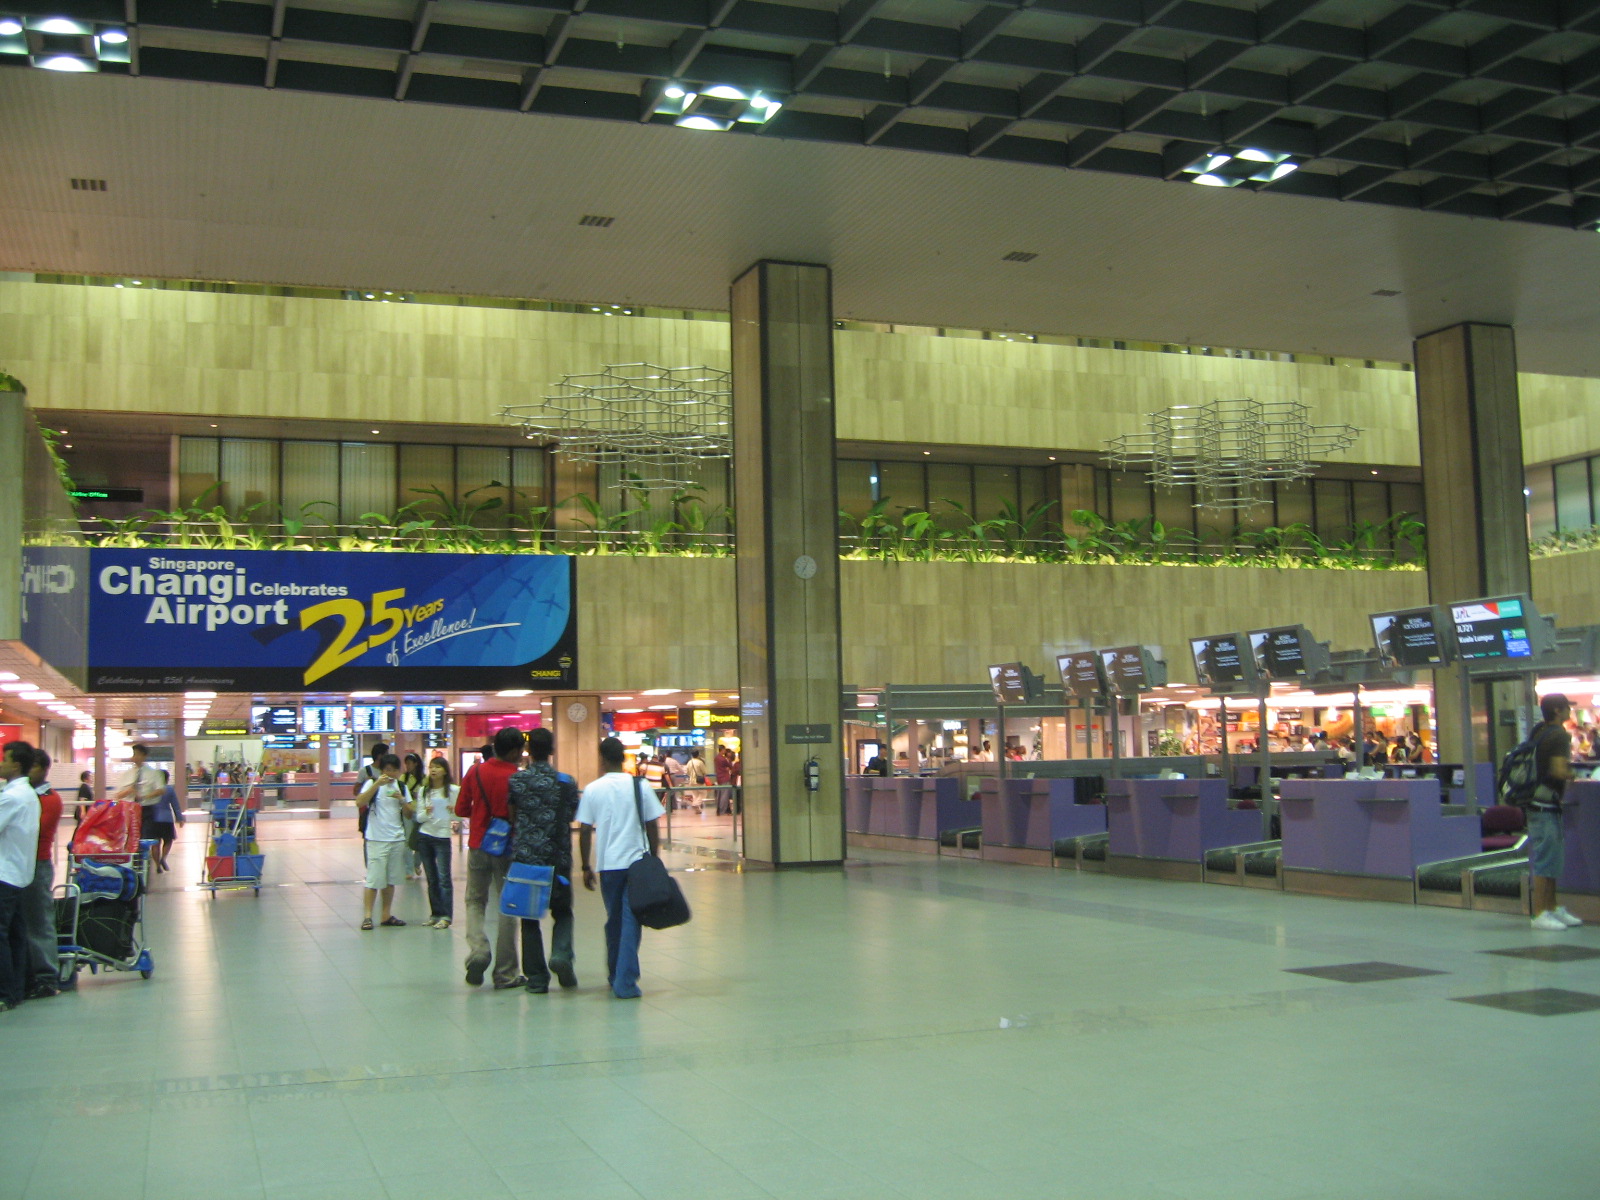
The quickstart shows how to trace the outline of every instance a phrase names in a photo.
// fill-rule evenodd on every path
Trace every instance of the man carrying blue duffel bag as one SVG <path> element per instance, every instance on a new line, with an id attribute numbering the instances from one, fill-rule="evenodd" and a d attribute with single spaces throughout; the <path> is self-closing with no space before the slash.
<path id="1" fill-rule="evenodd" d="M 528 732 L 527 747 L 532 762 L 509 778 L 507 794 L 512 821 L 510 873 L 515 876 L 523 865 L 547 869 L 552 875 L 549 885 L 548 912 L 552 924 L 550 956 L 547 966 L 538 916 L 522 919 L 522 969 L 529 993 L 547 994 L 552 971 L 563 988 L 576 988 L 573 936 L 571 824 L 580 800 L 575 780 L 550 765 L 554 737 L 548 729 L 536 728 Z"/>

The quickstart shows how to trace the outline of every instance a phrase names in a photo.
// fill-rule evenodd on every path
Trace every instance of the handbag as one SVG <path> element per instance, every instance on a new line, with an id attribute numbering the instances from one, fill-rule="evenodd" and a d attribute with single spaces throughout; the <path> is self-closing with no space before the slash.
<path id="1" fill-rule="evenodd" d="M 509 866 L 500 897 L 499 912 L 505 916 L 538 921 L 547 915 L 552 890 L 557 879 L 553 867 L 536 865 L 514 861 Z"/>
<path id="2" fill-rule="evenodd" d="M 629 906 L 641 925 L 654 929 L 662 929 L 683 925 L 691 919 L 691 911 L 679 885 L 670 875 L 660 858 L 648 851 L 628 867 L 627 893 Z M 633 783 L 637 817 L 648 841 L 642 809 L 642 793 L 639 779 L 635 776 Z"/>
<path id="3" fill-rule="evenodd" d="M 492 857 L 507 857 L 510 852 L 511 827 L 509 821 L 503 818 L 493 816 L 475 767 L 467 777 L 475 787 L 478 799 L 482 800 L 490 813 L 491 818 L 483 834 L 478 847 L 483 853 Z"/>

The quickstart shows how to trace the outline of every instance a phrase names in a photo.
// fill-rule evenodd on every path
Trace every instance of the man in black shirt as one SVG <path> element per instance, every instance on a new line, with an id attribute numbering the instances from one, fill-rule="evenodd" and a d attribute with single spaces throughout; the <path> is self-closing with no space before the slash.
<path id="1" fill-rule="evenodd" d="M 1541 699 L 1542 722 L 1530 734 L 1530 740 L 1536 739 L 1535 761 L 1538 783 L 1527 810 L 1532 886 L 1533 929 L 1546 932 L 1559 932 L 1583 922 L 1556 903 L 1556 885 L 1564 863 L 1562 796 L 1571 777 L 1571 739 L 1563 723 L 1570 717 L 1570 704 L 1563 694 L 1550 694 Z"/>

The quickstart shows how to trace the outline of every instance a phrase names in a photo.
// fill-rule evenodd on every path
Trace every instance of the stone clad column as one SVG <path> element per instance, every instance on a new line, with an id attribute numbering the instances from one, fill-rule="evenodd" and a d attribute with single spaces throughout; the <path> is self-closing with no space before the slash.
<path id="1" fill-rule="evenodd" d="M 573 776 L 580 789 L 600 775 L 599 744 L 604 735 L 601 720 L 601 698 L 597 695 L 556 693 L 552 698 L 550 726 L 554 737 L 554 762 L 557 769 Z M 663 824 L 661 831 L 664 838 L 666 829 Z"/>
<path id="2" fill-rule="evenodd" d="M 1514 334 L 1511 326 L 1464 323 L 1422 336 L 1414 344 L 1419 433 L 1425 507 L 1430 601 L 1441 604 L 1482 596 L 1531 592 L 1520 412 Z M 1435 672 L 1435 707 L 1442 761 L 1461 762 L 1459 682 L 1453 672 Z M 1515 710 L 1523 699 L 1520 684 L 1476 686 L 1473 693 L 1478 762 L 1490 753 L 1488 714 Z M 1496 735 L 1502 753 L 1515 729 Z"/>
<path id="3" fill-rule="evenodd" d="M 778 865 L 840 863 L 844 855 L 837 491 L 830 271 L 818 265 L 760 261 L 731 285 L 734 453 L 733 458 L 745 854 L 751 860 Z M 803 769 L 813 756 L 820 767 L 821 790 L 806 790 Z"/>

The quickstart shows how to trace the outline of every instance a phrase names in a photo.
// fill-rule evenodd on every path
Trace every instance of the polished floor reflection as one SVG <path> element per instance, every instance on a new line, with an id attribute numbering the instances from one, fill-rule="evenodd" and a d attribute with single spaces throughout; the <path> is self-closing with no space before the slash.
<path id="1" fill-rule="evenodd" d="M 740 872 L 714 854 L 675 855 L 697 917 L 688 928 L 645 936 L 641 1002 L 613 1002 L 604 991 L 599 898 L 579 897 L 579 990 L 541 996 L 463 987 L 461 930 L 426 930 L 422 884 L 408 884 L 395 909 L 411 926 L 358 933 L 360 848 L 343 822 L 277 821 L 263 827 L 269 888 L 214 897 L 188 887 L 199 869 L 196 826 L 149 901 L 156 974 L 86 978 L 79 992 L 0 1015 L 0 1197 L 339 1200 L 564 1196 L 579 1200 L 898 1197 L 1275 1198 L 1594 1197 L 1600 1016 L 1572 996 L 1600 994 L 1600 960 L 1553 961 L 1485 953 L 1533 944 L 1523 919 L 872 852 L 843 871 Z M 1346 983 L 1295 972 L 1338 965 L 1396 964 L 1430 973 Z M 1562 943 L 1600 949 L 1600 928 L 1582 928 Z M 1540 991 L 1548 1003 L 1484 1001 Z"/>

